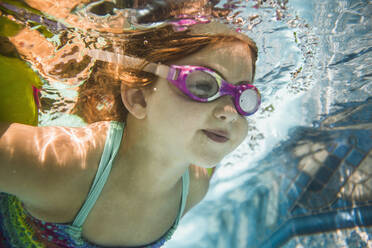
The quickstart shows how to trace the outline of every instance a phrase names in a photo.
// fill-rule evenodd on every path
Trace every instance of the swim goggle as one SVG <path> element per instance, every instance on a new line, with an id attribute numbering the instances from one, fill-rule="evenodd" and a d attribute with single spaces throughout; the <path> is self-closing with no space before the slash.
<path id="1" fill-rule="evenodd" d="M 241 82 L 237 84 L 233 84 L 226 81 L 216 72 L 208 68 L 202 66 L 182 65 L 173 65 L 167 66 L 167 65 L 151 63 L 144 68 L 144 71 L 150 72 L 158 76 L 166 79 L 174 85 L 187 96 L 196 101 L 201 102 L 211 102 L 223 96 L 228 95 L 232 96 L 236 108 L 239 113 L 244 116 L 248 116 L 254 114 L 259 107 L 261 100 L 260 94 L 257 88 L 247 82 Z"/>
<path id="2" fill-rule="evenodd" d="M 196 101 L 201 102 L 211 102 L 223 96 L 228 95 L 232 96 L 235 107 L 239 114 L 246 116 L 254 114 L 259 108 L 261 101 L 261 97 L 257 88 L 247 82 L 242 82 L 235 84 L 230 83 L 225 80 L 216 72 L 208 68 L 202 66 L 184 65 L 168 65 L 152 63 L 148 63 L 142 70 L 166 79 L 174 85 L 187 96 Z M 127 66 L 131 66 L 144 62 L 144 60 L 124 55 L 116 54 L 110 52 L 93 49 L 89 51 L 89 55 L 98 60 L 114 63 L 118 63 Z"/>

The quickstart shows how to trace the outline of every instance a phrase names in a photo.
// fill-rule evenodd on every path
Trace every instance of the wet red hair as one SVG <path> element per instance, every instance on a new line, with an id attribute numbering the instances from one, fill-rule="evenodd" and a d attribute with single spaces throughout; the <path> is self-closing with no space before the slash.
<path id="1" fill-rule="evenodd" d="M 124 84 L 130 87 L 145 87 L 155 81 L 156 77 L 152 74 L 133 68 L 123 68 L 118 65 L 100 61 L 97 61 L 93 68 L 90 76 L 84 84 L 79 88 L 79 96 L 73 112 L 79 115 L 88 123 L 107 120 L 125 121 L 128 112 L 122 104 L 120 86 Z M 192 54 L 207 46 L 222 42 L 229 42 L 238 41 L 246 43 L 253 60 L 253 76 L 255 71 L 255 64 L 257 57 L 257 49 L 256 45 L 251 39 L 246 36 L 243 40 L 237 36 L 226 34 L 197 34 L 187 31 L 177 32 L 170 26 L 166 26 L 161 28 L 131 33 L 124 39 L 120 42 L 120 46 L 126 55 L 142 58 L 150 62 L 158 62 L 165 63 L 179 59 Z"/>

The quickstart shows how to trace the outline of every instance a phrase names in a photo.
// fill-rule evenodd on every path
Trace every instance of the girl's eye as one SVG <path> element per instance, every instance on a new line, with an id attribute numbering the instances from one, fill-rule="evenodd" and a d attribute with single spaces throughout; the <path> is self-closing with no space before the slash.
<path id="1" fill-rule="evenodd" d="M 208 98 L 216 94 L 216 84 L 209 82 L 205 81 L 202 81 L 198 82 L 194 82 L 193 84 L 189 85 L 188 84 L 188 89 L 189 89 L 191 93 L 201 98 Z"/>
<path id="2" fill-rule="evenodd" d="M 218 92 L 218 85 L 214 77 L 207 73 L 202 71 L 193 71 L 188 77 L 186 81 L 187 88 L 188 88 L 191 93 L 200 98 L 208 98 L 214 95 Z"/>
<path id="3" fill-rule="evenodd" d="M 205 82 L 197 82 L 193 85 L 195 89 L 206 92 L 211 92 L 212 88 L 213 90 L 213 85 L 212 87 L 211 83 L 207 82 L 203 81 Z"/>

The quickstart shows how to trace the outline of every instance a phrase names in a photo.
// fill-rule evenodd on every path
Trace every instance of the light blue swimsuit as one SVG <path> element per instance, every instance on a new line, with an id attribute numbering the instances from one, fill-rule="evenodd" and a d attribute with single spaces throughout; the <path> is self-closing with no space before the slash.
<path id="1" fill-rule="evenodd" d="M 124 123 L 116 122 L 111 122 L 101 160 L 92 186 L 85 202 L 72 223 L 66 224 L 51 223 L 39 220 L 30 215 L 24 208 L 21 202 L 14 196 L 2 193 L 0 195 L 0 247 L 4 248 L 11 247 L 43 247 L 52 248 L 56 247 L 77 248 L 88 248 L 99 247 L 83 239 L 82 234 L 82 227 L 87 217 L 97 200 L 107 180 L 111 170 L 114 159 L 119 149 L 123 133 Z M 187 169 L 182 178 L 182 196 L 178 215 L 172 226 L 163 236 L 153 243 L 137 247 L 145 247 L 152 248 L 161 247 L 166 241 L 170 239 L 177 227 L 185 208 L 189 187 L 189 173 Z"/>

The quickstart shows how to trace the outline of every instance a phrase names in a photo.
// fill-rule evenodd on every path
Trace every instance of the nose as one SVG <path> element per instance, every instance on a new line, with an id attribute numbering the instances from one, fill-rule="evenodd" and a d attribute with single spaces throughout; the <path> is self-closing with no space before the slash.
<path id="1" fill-rule="evenodd" d="M 232 96 L 224 96 L 217 100 L 218 104 L 216 106 L 214 110 L 214 116 L 219 119 L 225 121 L 229 122 L 236 121 L 238 118 L 239 114 L 236 109 L 232 98 L 230 97 Z"/>

